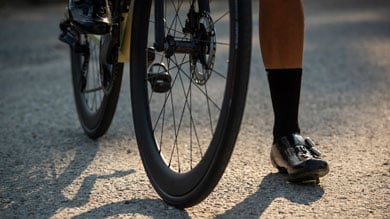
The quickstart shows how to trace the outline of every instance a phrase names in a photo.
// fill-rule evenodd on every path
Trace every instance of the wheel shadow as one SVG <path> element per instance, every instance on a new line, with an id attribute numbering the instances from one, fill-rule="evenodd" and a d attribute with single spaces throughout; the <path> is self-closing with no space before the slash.
<path id="1" fill-rule="evenodd" d="M 89 202 L 91 192 L 96 181 L 100 179 L 108 179 L 124 177 L 134 173 L 136 172 L 133 170 L 129 170 L 127 171 L 117 171 L 112 174 L 104 175 L 99 175 L 93 174 L 86 177 L 84 179 L 80 188 L 77 192 L 73 199 L 67 200 L 63 206 L 60 208 L 64 207 L 71 208 L 79 207 Z"/>
<path id="2" fill-rule="evenodd" d="M 261 217 L 264 212 L 269 206 L 273 201 L 279 198 L 283 198 L 288 200 L 292 202 L 304 205 L 309 205 L 314 202 L 318 200 L 323 196 L 324 192 L 323 188 L 319 185 L 315 184 L 297 184 L 287 183 L 285 175 L 275 173 L 271 173 L 264 177 L 257 191 L 253 194 L 248 197 L 240 203 L 236 205 L 231 209 L 222 214 L 217 216 L 216 218 L 257 218 Z"/>
<path id="3" fill-rule="evenodd" d="M 134 199 L 113 203 L 107 204 L 103 206 L 93 209 L 89 211 L 73 217 L 74 219 L 89 218 L 93 218 L 100 217 L 102 218 L 113 217 L 121 215 L 127 215 L 132 214 L 128 217 L 132 217 L 132 215 L 140 215 L 153 218 L 190 218 L 188 214 L 185 210 L 181 210 L 173 207 L 171 207 L 159 199 Z"/>
<path id="4" fill-rule="evenodd" d="M 55 215 L 56 211 L 63 208 L 73 208 L 83 206 L 89 202 L 92 190 L 97 180 L 125 177 L 136 172 L 133 169 L 118 171 L 105 175 L 90 174 L 92 175 L 82 176 L 84 172 L 94 160 L 99 149 L 99 142 L 90 140 L 81 134 L 69 132 L 64 136 L 59 137 L 53 136 L 53 139 L 49 139 L 47 144 L 38 144 L 34 145 L 40 153 L 38 158 L 35 151 L 22 157 L 12 155 L 1 161 L 0 175 L 2 180 L 0 182 L 0 218 L 49 218 Z M 80 180 L 80 186 L 71 198 L 64 195 L 63 190 L 74 183 L 75 180 Z M 63 170 L 60 166 L 65 165 L 71 156 L 69 164 Z M 54 140 L 63 141 L 63 143 L 55 143 L 51 144 Z M 24 145 L 16 145 L 15 149 Z M 50 130 L 54 133 L 59 130 Z M 38 143 L 41 139 L 35 139 Z M 71 155 L 68 151 L 72 151 Z"/>

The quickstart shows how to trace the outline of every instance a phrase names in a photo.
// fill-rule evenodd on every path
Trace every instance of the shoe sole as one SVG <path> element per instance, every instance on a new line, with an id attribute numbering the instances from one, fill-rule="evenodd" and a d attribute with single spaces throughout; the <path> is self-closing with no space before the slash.
<path id="1" fill-rule="evenodd" d="M 313 183 L 317 184 L 320 182 L 319 178 L 324 176 L 330 171 L 326 169 L 321 169 L 319 170 L 303 172 L 296 174 L 288 174 L 288 178 L 286 179 L 290 182 L 295 183 L 300 183 L 304 184 Z"/>
<path id="2" fill-rule="evenodd" d="M 286 174 L 288 175 L 287 181 L 294 183 L 310 184 L 314 183 L 317 184 L 320 182 L 319 178 L 325 176 L 329 171 L 329 169 L 322 169 L 310 171 L 303 171 L 299 173 L 293 174 L 288 173 L 288 170 L 285 168 L 277 165 L 275 161 L 274 161 L 271 156 L 271 162 L 274 167 L 278 169 L 279 173 Z"/>

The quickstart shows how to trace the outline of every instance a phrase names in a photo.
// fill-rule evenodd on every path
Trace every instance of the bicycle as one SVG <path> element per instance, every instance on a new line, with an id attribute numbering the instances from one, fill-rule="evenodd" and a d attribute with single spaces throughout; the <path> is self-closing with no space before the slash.
<path id="1" fill-rule="evenodd" d="M 92 139 L 99 138 L 107 131 L 114 115 L 121 85 L 124 63 L 130 63 L 130 76 L 131 96 L 134 125 L 138 146 L 145 170 L 153 187 L 164 201 L 179 208 L 190 207 L 204 200 L 217 184 L 225 169 L 232 153 L 239 130 L 244 109 L 249 77 L 252 26 L 251 21 L 251 1 L 247 0 L 210 1 L 206 0 L 166 0 L 109 0 L 113 23 L 111 33 L 100 36 L 84 33 L 67 19 L 60 24 L 62 32 L 60 39 L 70 45 L 72 78 L 75 101 L 79 119 L 84 132 Z"/>

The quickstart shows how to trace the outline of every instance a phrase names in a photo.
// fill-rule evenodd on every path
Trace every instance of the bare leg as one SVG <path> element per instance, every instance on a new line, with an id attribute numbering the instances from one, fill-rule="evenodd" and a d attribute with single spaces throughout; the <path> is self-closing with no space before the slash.
<path id="1" fill-rule="evenodd" d="M 304 19 L 303 8 L 301 0 L 260 0 L 260 7 L 259 26 L 261 50 L 265 69 L 302 68 L 304 34 Z"/>

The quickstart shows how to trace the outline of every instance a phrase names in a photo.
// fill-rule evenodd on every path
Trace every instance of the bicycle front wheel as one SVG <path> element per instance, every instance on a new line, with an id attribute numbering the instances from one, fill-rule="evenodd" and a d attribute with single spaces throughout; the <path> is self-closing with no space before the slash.
<path id="1" fill-rule="evenodd" d="M 153 10 L 159 2 L 149 0 L 135 1 L 131 44 L 130 77 L 133 114 L 136 136 L 142 160 L 148 176 L 157 193 L 168 203 L 178 207 L 188 207 L 198 203 L 208 196 L 220 179 L 229 161 L 239 130 L 244 109 L 249 75 L 251 47 L 251 1 L 245 0 L 212 1 L 206 0 L 167 0 L 159 10 Z M 158 47 L 155 31 L 159 21 L 154 11 L 163 13 L 164 46 Z"/>

